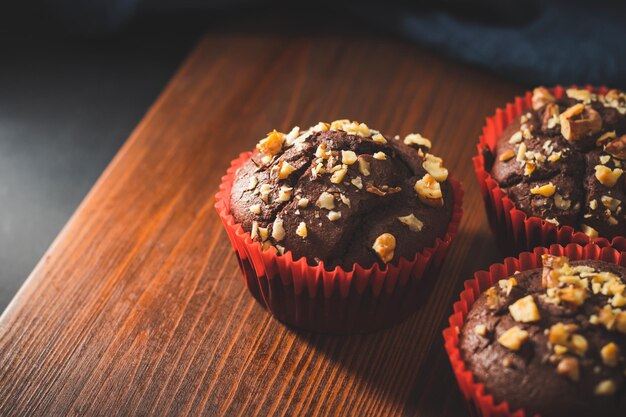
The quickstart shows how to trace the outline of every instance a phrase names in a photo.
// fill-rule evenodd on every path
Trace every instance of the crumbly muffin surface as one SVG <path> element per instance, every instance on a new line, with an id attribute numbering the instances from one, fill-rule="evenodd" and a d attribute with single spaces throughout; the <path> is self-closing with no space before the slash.
<path id="1" fill-rule="evenodd" d="M 231 193 L 231 212 L 238 223 L 266 247 L 275 246 L 279 252 L 292 251 L 295 260 L 305 256 L 310 265 L 323 261 L 327 267 L 341 266 L 349 271 L 356 262 L 363 267 L 397 262 L 401 257 L 413 259 L 416 253 L 434 244 L 436 238 L 443 238 L 450 222 L 454 204 L 454 196 L 443 161 L 430 153 L 431 142 L 416 133 L 403 138 L 385 136 L 362 123 L 339 120 L 332 123 L 320 123 L 305 131 L 295 128 L 289 133 L 271 132 L 256 145 L 258 151 L 238 170 Z"/>
<path id="2" fill-rule="evenodd" d="M 543 268 L 521 272 L 500 281 L 481 295 L 473 305 L 460 334 L 460 349 L 467 367 L 498 402 L 508 401 L 513 410 L 524 408 L 529 416 L 539 412 L 543 417 L 601 415 L 606 417 L 626 415 L 626 363 L 624 359 L 626 352 L 626 269 L 616 265 L 597 261 L 585 261 L 569 262 L 567 258 L 544 255 Z"/>
<path id="3" fill-rule="evenodd" d="M 512 122 L 505 130 L 497 142 L 491 174 L 520 210 L 558 225 L 569 225 L 594 237 L 601 236 L 609 238 L 626 234 L 626 214 L 623 210 L 626 194 L 626 186 L 623 162 L 626 158 L 626 96 L 621 91 L 611 90 L 604 95 L 591 93 L 586 90 L 568 89 L 561 99 L 556 99 L 547 89 L 540 87 L 533 91 L 533 108 Z"/>

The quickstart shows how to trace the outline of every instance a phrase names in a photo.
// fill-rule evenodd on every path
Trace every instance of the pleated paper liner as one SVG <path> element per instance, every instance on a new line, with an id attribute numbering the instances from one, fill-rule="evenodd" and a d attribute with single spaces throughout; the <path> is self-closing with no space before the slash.
<path id="1" fill-rule="evenodd" d="M 586 244 L 590 242 L 590 238 L 586 234 L 576 231 L 570 226 L 557 226 L 538 217 L 526 215 L 523 211 L 519 210 L 500 187 L 490 174 L 488 164 L 484 157 L 486 152 L 495 155 L 495 148 L 497 141 L 508 125 L 518 117 L 532 108 L 532 93 L 528 92 L 522 97 L 516 97 L 513 102 L 506 104 L 505 108 L 498 108 L 493 116 L 486 119 L 486 124 L 477 146 L 478 154 L 473 158 L 476 176 L 480 186 L 489 223 L 501 249 L 505 254 L 514 255 L 522 251 L 527 251 L 539 246 L 547 246 L 554 244 L 566 245 L 570 243 Z M 550 90 L 555 97 L 559 98 L 563 96 L 565 90 L 561 85 Z M 604 87 L 585 86 L 590 91 L 603 94 L 609 90 Z"/>
<path id="2" fill-rule="evenodd" d="M 215 205 L 234 249 L 248 289 L 256 299 L 280 321 L 290 326 L 318 332 L 342 334 L 374 331 L 397 323 L 415 311 L 429 293 L 453 239 L 457 233 L 462 214 L 463 191 L 459 182 L 450 178 L 455 202 L 452 217 L 445 236 L 436 240 L 433 246 L 417 253 L 414 259 L 400 259 L 397 265 L 389 264 L 382 269 L 376 264 L 368 269 L 356 264 L 350 272 L 337 267 L 332 270 L 326 270 L 323 263 L 309 266 L 305 258 L 293 259 L 291 251 L 286 251 L 282 256 L 272 247 L 263 251 L 259 242 L 253 240 L 234 219 L 230 212 L 230 194 L 236 171 L 253 154 L 247 151 L 232 161 L 227 173 L 222 179 Z"/>
<path id="3" fill-rule="evenodd" d="M 506 258 L 502 264 L 495 264 L 490 266 L 489 271 L 479 271 L 474 274 L 474 279 L 466 281 L 459 300 L 454 305 L 454 313 L 449 319 L 449 327 L 444 330 L 443 335 L 445 343 L 445 347 L 460 389 L 466 401 L 472 415 L 482 417 L 532 417 L 523 410 L 511 410 L 506 401 L 497 401 L 473 375 L 466 367 L 459 348 L 459 333 L 472 306 L 481 293 L 499 281 L 513 275 L 515 271 L 522 271 L 542 267 L 542 255 L 547 253 L 558 256 L 566 256 L 573 260 L 599 260 L 619 265 L 626 266 L 626 239 L 622 237 L 616 237 L 610 244 L 607 239 L 599 238 L 585 246 L 572 243 L 565 246 L 554 244 L 547 248 L 539 247 L 530 252 L 521 252 L 517 258 Z"/>

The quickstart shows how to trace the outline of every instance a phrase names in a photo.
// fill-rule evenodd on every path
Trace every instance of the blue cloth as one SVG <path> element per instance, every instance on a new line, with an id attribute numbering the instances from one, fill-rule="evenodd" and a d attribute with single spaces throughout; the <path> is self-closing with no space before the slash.
<path id="1" fill-rule="evenodd" d="M 421 11 L 417 9 L 379 2 L 353 3 L 353 13 L 370 20 L 372 24 L 395 31 L 416 43 L 430 47 L 453 58 L 489 69 L 504 76 L 533 85 L 546 84 L 604 84 L 614 87 L 626 87 L 626 3 L 598 0 L 585 2 L 554 0 L 542 2 L 512 2 L 496 3 L 485 1 L 483 7 L 486 15 L 492 15 L 491 19 L 472 20 L 438 10 Z M 244 6 L 249 0 L 145 0 L 46 0 L 58 8 L 66 23 L 75 30 L 93 33 L 109 33 L 121 28 L 141 8 L 149 9 L 156 4 L 168 11 L 190 5 L 210 9 L 219 4 L 223 7 L 227 5 Z M 531 16 L 524 24 L 500 21 L 494 15 L 518 15 L 521 10 L 529 10 Z M 463 0 L 446 4 L 463 5 Z"/>
<path id="2" fill-rule="evenodd" d="M 573 2 L 544 2 L 534 18 L 522 26 L 503 26 L 467 20 L 436 11 L 411 14 L 398 10 L 389 15 L 400 33 L 415 42 L 428 46 L 453 58 L 484 67 L 508 77 L 534 85 L 545 84 L 604 84 L 615 87 L 626 87 L 626 7 L 622 2 L 613 5 L 595 1 L 584 4 Z"/>

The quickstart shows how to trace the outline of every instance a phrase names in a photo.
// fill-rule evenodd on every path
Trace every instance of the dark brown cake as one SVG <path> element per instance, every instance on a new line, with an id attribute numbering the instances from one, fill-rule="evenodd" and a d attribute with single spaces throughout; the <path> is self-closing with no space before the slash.
<path id="1" fill-rule="evenodd" d="M 520 210 L 559 225 L 569 225 L 586 233 L 591 237 L 603 236 L 609 238 L 620 235 L 626 235 L 626 218 L 623 209 L 626 186 L 622 163 L 626 157 L 626 96 L 621 91 L 611 90 L 605 95 L 593 94 L 586 90 L 568 89 L 561 99 L 556 100 L 547 89 L 540 87 L 534 90 L 532 100 L 534 108 L 518 118 L 507 127 L 498 141 L 491 174 Z"/>
<path id="2" fill-rule="evenodd" d="M 322 123 L 302 132 L 297 127 L 287 134 L 273 131 L 257 145 L 257 153 L 238 170 L 231 194 L 231 211 L 237 223 L 266 246 L 273 245 L 279 252 L 292 251 L 295 260 L 305 256 L 311 265 L 323 260 L 327 267 L 341 266 L 349 271 L 356 262 L 365 268 L 375 264 L 396 263 L 401 257 L 413 259 L 417 252 L 434 244 L 436 238 L 444 236 L 451 218 L 454 196 L 442 160 L 429 153 L 430 141 L 415 133 L 403 139 L 387 137 L 361 123 L 339 120 L 330 124 Z"/>
<path id="3" fill-rule="evenodd" d="M 568 263 L 568 258 L 544 255 L 543 268 L 522 272 L 502 281 L 482 294 L 474 304 L 461 331 L 459 344 L 463 359 L 477 381 L 484 384 L 487 392 L 493 395 L 497 402 L 507 401 L 514 410 L 522 407 L 529 416 L 539 412 L 543 417 L 566 416 L 598 416 L 609 417 L 626 415 L 626 364 L 624 357 L 626 350 L 626 317 L 625 268 L 599 261 L 580 261 Z"/>

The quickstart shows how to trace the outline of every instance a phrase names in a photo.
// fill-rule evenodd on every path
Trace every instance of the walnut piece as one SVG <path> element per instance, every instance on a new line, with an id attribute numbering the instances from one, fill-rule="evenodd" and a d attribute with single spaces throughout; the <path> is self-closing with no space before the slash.
<path id="1" fill-rule="evenodd" d="M 439 183 L 431 174 L 427 173 L 423 177 L 415 183 L 414 189 L 421 201 L 426 204 L 433 207 L 442 207 L 444 203 L 441 187 Z"/>
<path id="2" fill-rule="evenodd" d="M 406 136 L 403 141 L 406 145 L 415 145 L 424 147 L 428 149 L 432 148 L 432 144 L 430 140 L 424 137 L 418 133 L 413 133 Z"/>
<path id="3" fill-rule="evenodd" d="M 538 87 L 533 90 L 532 99 L 532 109 L 537 110 L 547 104 L 555 101 L 554 96 L 544 87 Z"/>
<path id="4" fill-rule="evenodd" d="M 622 174 L 623 170 L 619 168 L 611 169 L 603 165 L 596 165 L 594 168 L 596 177 L 601 184 L 611 189 L 616 183 Z"/>
<path id="5" fill-rule="evenodd" d="M 620 352 L 619 348 L 614 342 L 610 342 L 604 346 L 601 350 L 601 357 L 604 364 L 611 367 L 614 367 L 618 365 Z"/>
<path id="6" fill-rule="evenodd" d="M 256 146 L 257 150 L 261 153 L 268 156 L 272 156 L 278 154 L 282 150 L 285 134 L 274 130 L 272 132 L 268 133 L 267 137 L 261 140 Z"/>
<path id="7" fill-rule="evenodd" d="M 626 160 L 626 135 L 619 136 L 620 137 L 610 141 L 604 148 L 605 152 L 618 159 L 622 160 Z"/>
<path id="8" fill-rule="evenodd" d="M 482 337 L 486 336 L 487 332 L 487 328 L 486 325 L 482 324 L 479 324 L 475 326 L 474 331 L 476 334 Z"/>
<path id="9" fill-rule="evenodd" d="M 569 357 L 561 360 L 557 366 L 557 375 L 564 376 L 575 382 L 578 382 L 580 378 L 580 370 L 579 361 L 577 358 Z"/>
<path id="10" fill-rule="evenodd" d="M 615 382 L 611 380 L 604 380 L 599 383 L 596 386 L 594 390 L 594 394 L 598 396 L 608 396 L 613 395 L 616 391 L 616 387 L 617 389 Z"/>
<path id="11" fill-rule="evenodd" d="M 295 168 L 287 162 L 282 160 L 279 164 L 279 169 L 278 178 L 281 179 L 285 179 L 289 177 L 289 175 L 295 171 Z"/>
<path id="12" fill-rule="evenodd" d="M 410 215 L 398 217 L 398 220 L 402 223 L 409 227 L 410 230 L 414 232 L 420 232 L 424 226 L 423 222 L 418 219 L 415 215 L 411 213 Z"/>
<path id="13" fill-rule="evenodd" d="M 386 263 L 390 262 L 394 256 L 394 252 L 396 245 L 396 239 L 392 234 L 388 233 L 384 233 L 377 237 L 372 247 L 372 248 L 383 262 Z"/>
<path id="14" fill-rule="evenodd" d="M 602 119 L 598 112 L 591 108 L 586 107 L 580 103 L 579 103 L 567 109 L 560 115 L 561 129 L 561 133 L 568 141 L 575 141 L 587 136 L 601 131 L 602 127 Z"/>
<path id="15" fill-rule="evenodd" d="M 535 322 L 540 320 L 540 315 L 538 309 L 531 294 L 518 300 L 508 307 L 511 315 L 515 321 L 525 323 Z"/>
<path id="16" fill-rule="evenodd" d="M 316 203 L 317 206 L 324 209 L 331 210 L 336 207 L 335 206 L 334 201 L 334 196 L 331 194 L 327 192 L 323 192 L 319 197 Z"/>
<path id="17" fill-rule="evenodd" d="M 502 153 L 499 157 L 499 160 L 503 162 L 504 162 L 511 160 L 514 156 L 515 158 L 515 151 L 512 149 L 508 149 Z"/>
<path id="18" fill-rule="evenodd" d="M 439 182 L 447 181 L 448 174 L 448 170 L 443 166 L 443 159 L 427 153 L 424 158 L 423 165 L 422 163 L 423 168 Z"/>
<path id="19" fill-rule="evenodd" d="M 304 239 L 305 238 L 308 236 L 308 231 L 305 222 L 300 222 L 296 230 L 296 234 L 302 238 Z"/>
<path id="20" fill-rule="evenodd" d="M 527 331 L 523 330 L 517 326 L 513 326 L 502 334 L 498 339 L 498 343 L 507 348 L 514 351 L 518 351 L 521 347 L 523 343 L 527 340 L 529 335 Z"/>
<path id="21" fill-rule="evenodd" d="M 283 220 L 279 217 L 277 217 L 274 222 L 272 226 L 272 238 L 278 242 L 279 241 L 283 240 L 285 236 L 285 230 L 283 224 Z"/>
<path id="22" fill-rule="evenodd" d="M 357 160 L 357 156 L 355 152 L 351 151 L 347 151 L 341 150 L 342 156 L 342 162 L 343 164 L 350 165 L 354 164 Z"/>
<path id="23" fill-rule="evenodd" d="M 541 195 L 545 197 L 551 197 L 556 191 L 556 186 L 550 182 L 550 183 L 540 186 L 536 186 L 530 189 L 531 194 L 537 195 Z"/>

